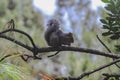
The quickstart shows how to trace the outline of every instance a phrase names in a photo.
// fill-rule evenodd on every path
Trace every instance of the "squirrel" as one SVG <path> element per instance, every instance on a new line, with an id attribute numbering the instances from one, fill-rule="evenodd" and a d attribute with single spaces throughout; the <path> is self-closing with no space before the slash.
<path id="1" fill-rule="evenodd" d="M 49 46 L 59 46 L 66 45 L 70 46 L 72 42 L 73 43 L 74 42 L 73 35 L 71 32 L 67 33 L 63 33 L 60 29 L 60 25 L 59 21 L 55 19 L 50 19 L 52 20 L 49 20 L 47 24 L 47 28 L 45 32 L 45 35 L 44 36 L 46 41 Z"/>

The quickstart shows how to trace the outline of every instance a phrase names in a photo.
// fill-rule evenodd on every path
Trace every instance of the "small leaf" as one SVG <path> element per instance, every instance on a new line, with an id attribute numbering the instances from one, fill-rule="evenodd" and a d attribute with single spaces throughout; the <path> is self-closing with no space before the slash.
<path id="1" fill-rule="evenodd" d="M 119 35 L 114 35 L 110 36 L 110 39 L 115 40 L 119 39 Z"/>
<path id="2" fill-rule="evenodd" d="M 103 25 L 103 29 L 110 29 L 108 25 Z"/>
<path id="3" fill-rule="evenodd" d="M 115 4 L 111 2 L 111 3 L 108 4 L 105 8 L 105 9 L 114 14 L 115 14 L 119 13 L 117 12 Z"/>
<path id="4" fill-rule="evenodd" d="M 108 80 L 117 80 L 113 77 L 112 77 Z"/>
<path id="5" fill-rule="evenodd" d="M 110 16 L 112 16 L 114 15 L 110 13 L 106 13 Z"/>
<path id="6" fill-rule="evenodd" d="M 107 20 L 112 21 L 116 20 L 116 18 L 114 17 L 106 17 Z"/>
<path id="7" fill-rule="evenodd" d="M 115 32 L 118 31 L 119 28 L 115 27 L 111 27 L 110 30 Z"/>
<path id="8" fill-rule="evenodd" d="M 110 1 L 108 0 L 101 0 L 102 2 L 107 3 Z"/>
<path id="9" fill-rule="evenodd" d="M 107 21 L 104 19 L 100 19 L 100 20 L 103 24 L 107 24 Z"/>
<path id="10" fill-rule="evenodd" d="M 120 48 L 120 45 L 115 45 L 115 47 Z"/>
<path id="11" fill-rule="evenodd" d="M 113 34 L 109 32 L 105 32 L 101 34 L 103 35 L 101 36 L 107 36 Z"/>

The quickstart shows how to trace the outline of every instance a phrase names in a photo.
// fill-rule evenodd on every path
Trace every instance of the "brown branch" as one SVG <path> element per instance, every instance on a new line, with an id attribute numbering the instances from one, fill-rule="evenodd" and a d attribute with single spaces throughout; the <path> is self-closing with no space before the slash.
<path id="1" fill-rule="evenodd" d="M 96 35 L 97 38 L 103 46 L 107 49 L 109 53 L 113 53 L 112 52 L 106 45 L 99 37 L 100 36 Z M 120 69 L 120 66 L 116 63 L 115 65 Z M 114 57 L 113 60 L 115 60 Z"/>
<path id="2" fill-rule="evenodd" d="M 113 74 L 103 73 L 102 75 L 106 77 L 102 80 L 110 80 L 108 79 L 112 77 L 116 78 L 120 78 L 120 74 Z"/>
<path id="3" fill-rule="evenodd" d="M 57 51 L 57 52 L 51 55 L 47 56 L 48 57 L 52 57 L 58 54 L 60 51 Z"/>
<path id="4" fill-rule="evenodd" d="M 26 54 L 22 54 L 20 55 L 22 59 L 26 62 L 28 61 L 28 59 L 32 58 L 33 59 L 37 59 L 41 60 L 43 58 L 37 57 L 35 57 L 31 55 Z M 1 58 L 0 61 L 1 62 L 7 58 L 12 56 L 16 54 L 10 54 L 8 55 L 7 55 Z M 26 59 L 25 57 L 26 55 Z"/>
<path id="5" fill-rule="evenodd" d="M 84 52 L 94 54 L 108 57 L 112 58 L 116 58 L 116 59 L 120 58 L 120 56 L 119 56 L 115 54 L 101 52 L 97 50 L 87 49 L 83 48 L 71 47 L 62 46 L 60 47 L 54 47 L 40 48 L 35 48 L 36 49 L 38 49 L 35 51 L 38 51 L 38 53 L 48 52 L 57 51 L 71 51 Z M 79 78 L 80 79 L 81 79 L 86 76 L 91 74 L 104 68 L 113 64 L 117 63 L 118 61 L 119 60 L 115 61 L 117 60 L 114 61 L 111 63 L 101 67 L 95 69 L 95 70 L 88 72 L 82 74 Z M 33 56 L 29 56 L 29 58 L 40 59 L 42 59 L 34 56 Z M 15 42 L 19 45 L 22 43 L 18 43 L 18 41 L 12 40 L 11 41 Z M 71 78 L 69 79 L 73 80 L 71 79 L 78 80 L 77 78 L 75 79 L 76 78 Z M 30 50 L 33 52 L 34 50 L 33 51 L 34 48 L 31 48 L 33 49 L 30 48 Z M 29 48 L 29 46 L 24 48 L 27 48 L 29 51 L 28 47 Z M 10 38 L 7 39 L 9 40 L 12 38 L 8 39 Z M 20 45 L 22 46 L 24 45 Z"/>
<path id="6" fill-rule="evenodd" d="M 25 62 L 29 61 L 27 60 L 31 58 L 33 59 L 37 59 L 41 60 L 43 58 L 39 57 L 26 54 L 22 54 L 24 55 L 21 55 L 21 57 Z M 25 58 L 26 55 L 27 58 Z"/>
<path id="7" fill-rule="evenodd" d="M 120 74 L 113 74 L 103 73 L 104 76 L 115 77 L 120 77 Z"/>
<path id="8" fill-rule="evenodd" d="M 55 78 L 55 80 L 79 80 L 81 79 L 69 77 L 63 77 L 61 78 Z"/>
<path id="9" fill-rule="evenodd" d="M 100 66 L 97 68 L 91 71 L 87 72 L 85 72 L 78 77 L 76 78 L 75 78 L 70 77 L 66 78 L 65 77 L 60 79 L 63 79 L 68 80 L 66 79 L 73 80 L 79 80 L 85 77 L 85 76 L 89 76 L 89 75 L 98 71 L 112 65 L 118 63 L 116 62 L 120 62 L 120 56 L 116 54 L 112 54 L 109 50 L 109 53 L 102 52 L 98 50 L 89 49 L 76 47 L 64 46 L 54 47 L 40 48 L 36 47 L 36 45 L 34 43 L 33 39 L 26 33 L 22 31 L 15 29 L 10 29 L 0 32 L 0 38 L 3 38 L 13 42 L 14 43 L 15 43 L 23 47 L 32 52 L 33 52 L 33 56 L 24 54 L 21 56 L 23 60 L 27 61 L 29 58 L 37 59 L 41 60 L 43 58 L 37 57 L 38 52 L 39 53 L 50 52 L 57 51 L 57 53 L 53 55 L 48 56 L 48 57 L 52 57 L 59 53 L 61 51 L 70 51 L 81 52 L 93 54 L 107 57 L 115 59 L 117 59 L 109 63 L 102 66 Z M 28 37 L 31 42 L 33 46 L 34 47 L 31 47 L 27 45 L 26 45 L 23 43 L 17 40 L 15 40 L 15 39 L 5 35 L 4 33 L 8 32 L 12 32 L 11 31 L 17 32 L 22 34 Z M 1 61 L 10 56 L 12 55 L 8 55 L 4 57 L 0 60 Z M 58 80 L 59 80 L 59 78 L 55 79 Z M 26 56 L 27 58 L 24 57 Z"/>
<path id="10" fill-rule="evenodd" d="M 116 54 L 114 54 L 102 52 L 98 50 L 89 49 L 85 48 L 74 47 L 64 46 L 60 46 L 58 47 L 52 47 L 40 48 L 39 47 L 38 52 L 42 53 L 47 52 L 60 51 L 69 51 L 82 52 L 92 54 L 99 55 L 111 58 L 115 58 L 116 59 L 120 58 L 120 56 Z"/>
<path id="11" fill-rule="evenodd" d="M 93 73 L 105 68 L 114 64 L 120 62 L 120 59 L 117 59 L 107 64 L 100 66 L 97 68 L 91 71 L 87 72 L 84 73 L 80 75 L 79 79 L 81 79 L 86 76 L 88 76 Z"/>
<path id="12" fill-rule="evenodd" d="M 38 48 L 39 47 L 34 48 L 24 44 L 23 43 L 12 38 L 2 34 L 0 34 L 0 38 L 3 38 L 13 42 L 14 43 L 15 43 L 23 47 L 32 52 L 33 52 L 34 57 L 35 56 L 39 53 L 49 52 L 58 51 L 72 51 L 79 52 L 90 53 L 91 54 L 103 56 L 116 59 L 120 58 L 120 56 L 116 54 L 102 52 L 98 50 L 89 49 L 76 47 L 62 46 L 56 47 L 52 47 Z"/>
<path id="13" fill-rule="evenodd" d="M 27 33 L 17 29 L 8 29 L 6 30 L 5 30 L 1 32 L 0 33 L 1 34 L 2 34 L 13 31 L 13 32 L 17 32 L 22 34 L 26 36 L 27 36 L 34 48 L 36 47 L 36 46 L 32 38 L 31 39 L 31 35 L 30 37 L 28 33 L 27 35 Z"/>
<path id="14" fill-rule="evenodd" d="M 26 54 L 23 55 L 21 55 L 21 58 L 26 62 L 27 62 L 29 58 L 36 59 L 42 60 L 41 59 L 43 58 L 39 57 Z M 55 52 L 57 53 L 47 56 L 49 58 L 54 56 L 58 54 L 60 51 Z M 26 59 L 25 57 L 26 55 Z"/>
<path id="15" fill-rule="evenodd" d="M 5 59 L 13 55 L 7 55 L 3 57 L 0 59 L 0 63 L 1 62 Z"/>
<path id="16" fill-rule="evenodd" d="M 30 51 L 34 51 L 32 50 L 35 49 L 27 45 L 22 43 L 22 42 L 16 40 L 3 34 L 0 34 L 0 38 L 3 38 L 17 44 L 20 45 L 20 46 L 25 48 Z"/>
<path id="17" fill-rule="evenodd" d="M 110 54 L 111 52 L 111 50 L 104 44 L 106 43 L 102 43 L 104 42 L 98 37 L 100 36 L 96 35 L 97 38 L 102 45 L 107 49 Z"/>
<path id="18" fill-rule="evenodd" d="M 114 64 L 118 62 L 120 62 L 120 59 L 117 59 L 107 64 L 100 66 L 97 68 L 91 71 L 86 72 L 82 73 L 79 77 L 75 78 L 70 77 L 66 78 L 67 77 L 59 78 L 54 79 L 56 80 L 64 79 L 68 80 L 66 79 L 71 80 L 79 80 L 94 73 L 105 68 Z"/>

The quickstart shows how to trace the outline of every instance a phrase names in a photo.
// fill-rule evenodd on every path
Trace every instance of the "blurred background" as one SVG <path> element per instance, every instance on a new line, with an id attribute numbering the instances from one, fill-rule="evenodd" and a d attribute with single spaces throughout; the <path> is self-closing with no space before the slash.
<path id="1" fill-rule="evenodd" d="M 106 5 L 102 3 L 101 0 L 0 0 L 0 29 L 1 31 L 8 28 L 6 23 L 12 19 L 14 19 L 15 23 L 15 28 L 19 29 L 26 32 L 27 33 L 31 36 L 39 48 L 40 47 L 46 47 L 48 46 L 45 41 L 44 38 L 44 32 L 46 28 L 46 22 L 50 19 L 54 18 L 59 20 L 61 24 L 61 29 L 65 32 L 72 32 L 74 35 L 74 42 L 71 46 L 80 47 L 94 49 L 103 51 L 107 51 L 104 48 L 97 39 L 95 35 L 98 35 L 107 43 L 106 39 L 101 36 L 102 30 L 102 25 L 99 20 L 100 19 L 105 16 L 104 8 L 102 8 Z M 7 62 L 9 62 L 26 68 L 29 69 L 31 78 L 33 80 L 40 80 L 41 78 L 38 73 L 44 73 L 54 78 L 55 77 L 66 77 L 71 76 L 75 77 L 79 76 L 83 72 L 92 70 L 99 66 L 108 62 L 112 60 L 105 57 L 104 57 L 93 55 L 83 53 L 67 51 L 63 52 L 65 51 L 61 52 L 57 55 L 51 58 L 47 58 L 46 56 L 54 53 L 55 52 L 39 54 L 44 58 L 41 60 L 29 60 L 26 64 L 20 57 L 7 59 Z M 16 53 L 23 53 L 32 54 L 32 53 L 21 47 L 9 41 L 2 39 L 0 39 L 0 49 L 1 55 L 4 55 Z M 102 80 L 100 79 L 104 76 L 100 75 L 104 72 L 109 72 L 107 73 L 114 72 L 119 72 L 117 68 L 114 65 L 110 67 L 102 70 L 93 74 L 88 77 L 84 78 L 84 80 Z M 14 35 L 8 34 L 8 35 L 27 44 L 27 45 L 31 45 L 28 39 L 24 36 L 20 34 L 16 33 L 12 34 Z M 113 46 L 110 44 L 108 44 L 112 50 Z M 114 70 L 111 71 L 110 68 L 111 70 L 114 66 Z"/>

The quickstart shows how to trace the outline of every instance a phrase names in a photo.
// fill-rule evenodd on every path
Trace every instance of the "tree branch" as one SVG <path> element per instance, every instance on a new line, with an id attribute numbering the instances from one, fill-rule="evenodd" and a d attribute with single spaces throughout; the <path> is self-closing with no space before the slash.
<path id="1" fill-rule="evenodd" d="M 37 57 L 36 55 L 36 57 L 31 55 L 26 54 L 22 54 L 24 55 L 21 55 L 21 57 L 25 62 L 29 61 L 27 60 L 31 58 L 33 59 L 37 59 L 41 60 L 42 58 L 41 57 Z M 27 58 L 25 58 L 26 55 Z"/>
<path id="2" fill-rule="evenodd" d="M 105 68 L 114 64 L 118 62 L 120 62 L 120 59 L 117 59 L 107 64 L 100 66 L 97 68 L 91 71 L 86 72 L 82 73 L 79 77 L 75 78 L 70 77 L 66 78 L 67 77 L 59 78 L 54 79 L 56 80 L 61 80 L 61 79 L 65 80 L 63 79 L 68 80 L 79 80 L 94 73 Z"/>
<path id="3" fill-rule="evenodd" d="M 106 43 L 102 43 L 104 42 L 98 37 L 100 36 L 96 35 L 97 38 L 102 45 L 106 48 L 109 53 L 113 52 L 104 44 Z"/>
<path id="4" fill-rule="evenodd" d="M 13 42 L 14 43 L 15 43 L 25 48 L 33 53 L 35 57 L 38 53 L 50 52 L 57 51 L 70 51 L 81 52 L 93 54 L 107 57 L 111 58 L 115 58 L 116 59 L 120 58 L 120 56 L 116 54 L 102 52 L 98 50 L 89 49 L 76 47 L 62 46 L 56 47 L 52 47 L 38 48 L 39 47 L 34 48 L 24 44 L 21 42 L 14 39 L 3 34 L 0 34 L 0 38 L 3 38 Z"/>
<path id="5" fill-rule="evenodd" d="M 100 36 L 96 35 L 97 38 L 100 42 L 108 51 L 110 54 L 112 52 L 106 45 L 99 37 Z M 116 63 L 115 65 L 119 68 L 120 68 L 120 66 Z M 115 60 L 114 57 L 113 60 Z"/>
<path id="6" fill-rule="evenodd" d="M 98 50 L 89 49 L 85 48 L 74 47 L 64 46 L 60 46 L 58 47 L 48 47 L 44 48 L 40 48 L 39 47 L 38 52 L 42 53 L 41 52 L 43 53 L 44 52 L 60 51 L 69 51 L 82 52 L 88 53 L 92 54 L 99 55 L 111 58 L 115 58 L 116 59 L 120 58 L 120 56 L 116 54 L 114 54 L 102 52 Z"/>
<path id="7" fill-rule="evenodd" d="M 57 52 L 51 55 L 47 56 L 48 57 L 52 57 L 58 54 L 60 51 L 57 51 Z"/>
<path id="8" fill-rule="evenodd" d="M 112 77 L 120 77 L 120 74 L 112 74 L 104 73 L 101 75 Z"/>
<path id="9" fill-rule="evenodd" d="M 94 73 L 107 67 L 117 63 L 118 62 L 120 62 L 120 56 L 116 54 L 112 54 L 109 48 L 100 40 L 98 36 L 97 37 L 98 39 L 102 44 L 109 52 L 110 53 L 102 52 L 98 50 L 89 49 L 76 47 L 64 46 L 52 47 L 38 48 L 35 44 L 33 40 L 30 35 L 25 32 L 22 31 L 17 29 L 12 28 L 10 29 L 5 30 L 1 32 L 0 33 L 0 38 L 3 38 L 8 40 L 14 43 L 16 43 L 16 44 L 21 46 L 25 48 L 33 53 L 33 55 L 28 55 L 26 54 L 20 55 L 23 60 L 26 61 L 30 58 L 35 59 L 39 59 L 39 60 L 43 59 L 41 57 L 37 57 L 37 55 L 38 53 L 51 52 L 57 51 L 55 54 L 47 56 L 48 57 L 52 57 L 56 55 L 61 51 L 69 51 L 82 52 L 91 54 L 98 55 L 111 58 L 115 59 L 115 60 L 107 64 L 100 66 L 95 69 L 94 70 L 82 73 L 81 75 L 76 78 L 69 77 L 67 78 L 65 77 L 61 78 L 57 78 L 54 80 L 62 80 L 60 79 L 69 80 L 79 80 Z M 20 42 L 22 41 L 15 40 L 15 39 L 5 35 L 5 33 L 10 32 L 12 32 L 10 31 L 17 32 L 26 36 L 30 41 L 32 45 L 32 47 L 29 46 L 24 43 Z M 116 75 L 102 74 L 108 78 L 108 77 L 117 76 L 117 77 L 120 76 L 120 75 Z M 13 55 L 8 55 L 4 56 L 4 57 L 0 59 L 0 62 L 4 60 L 6 58 L 11 56 Z M 25 57 L 26 55 L 26 59 Z"/>
<path id="10" fill-rule="evenodd" d="M 7 55 L 1 58 L 0 61 L 1 62 L 5 59 L 13 55 L 8 54 L 10 55 Z"/>
<path id="11" fill-rule="evenodd" d="M 30 51 L 33 51 L 34 48 L 31 47 L 22 43 L 22 42 L 16 40 L 3 34 L 0 34 L 0 38 L 3 38 L 17 44 L 25 48 Z"/>
<path id="12" fill-rule="evenodd" d="M 120 74 L 112 74 L 104 73 L 101 75 L 104 75 L 106 77 L 102 80 L 109 80 L 109 78 L 114 77 L 115 78 L 120 78 Z M 116 80 L 117 80 L 118 79 L 116 79 Z"/>
<path id="13" fill-rule="evenodd" d="M 93 73 L 105 68 L 114 64 L 120 62 L 120 59 L 117 59 L 107 64 L 100 66 L 97 68 L 91 71 L 87 72 L 84 73 L 80 75 L 79 79 L 81 79 L 86 76 L 88 76 Z"/>
<path id="14" fill-rule="evenodd" d="M 27 33 L 17 29 L 8 29 L 6 30 L 5 30 L 1 32 L 0 33 L 1 34 L 13 31 L 13 32 L 17 32 L 23 34 L 28 37 L 28 38 L 35 49 L 36 46 L 32 38 L 31 39 L 31 35 L 30 37 Z"/>

